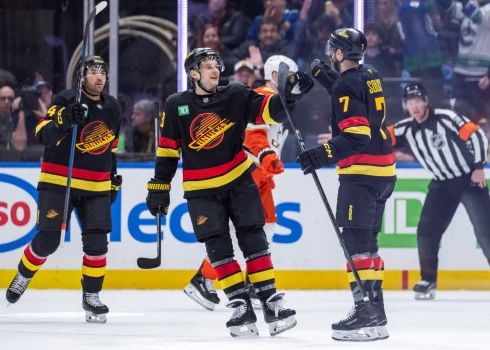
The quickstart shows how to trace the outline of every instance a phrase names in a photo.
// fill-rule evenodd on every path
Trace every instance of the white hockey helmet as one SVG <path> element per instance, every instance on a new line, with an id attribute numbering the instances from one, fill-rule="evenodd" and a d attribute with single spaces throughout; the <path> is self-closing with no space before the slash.
<path id="1" fill-rule="evenodd" d="M 296 63 L 291 59 L 285 56 L 281 55 L 274 55 L 270 57 L 269 57 L 265 63 L 264 66 L 264 79 L 267 80 L 272 80 L 272 74 L 274 71 L 277 72 L 279 68 L 279 65 L 281 61 L 285 62 L 289 67 L 289 71 L 295 73 L 298 71 L 298 67 Z"/>

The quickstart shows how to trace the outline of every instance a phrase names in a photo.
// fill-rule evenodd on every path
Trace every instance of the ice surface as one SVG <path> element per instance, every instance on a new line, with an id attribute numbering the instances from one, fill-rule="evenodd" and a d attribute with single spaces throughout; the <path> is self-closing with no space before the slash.
<path id="1" fill-rule="evenodd" d="M 331 323 L 345 317 L 352 304 L 349 291 L 286 291 L 287 306 L 297 310 L 298 325 L 293 329 L 274 338 L 270 337 L 261 311 L 257 311 L 260 337 L 256 339 L 233 339 L 224 326 L 232 311 L 224 307 L 224 295 L 220 292 L 221 303 L 214 312 L 207 311 L 188 298 L 182 291 L 103 291 L 100 299 L 110 307 L 107 324 L 89 324 L 85 322 L 80 291 L 41 290 L 28 290 L 17 304 L 8 306 L 3 296 L 6 290 L 0 290 L 3 302 L 0 306 L 0 349 L 33 350 L 44 350 L 139 349 L 225 350 L 246 349 L 268 350 L 283 349 L 417 349 L 490 349 L 490 292 L 450 292 L 438 291 L 434 301 L 415 301 L 412 292 L 385 292 L 385 301 L 389 323 L 390 340 L 367 343 L 339 343 L 331 339 Z"/>

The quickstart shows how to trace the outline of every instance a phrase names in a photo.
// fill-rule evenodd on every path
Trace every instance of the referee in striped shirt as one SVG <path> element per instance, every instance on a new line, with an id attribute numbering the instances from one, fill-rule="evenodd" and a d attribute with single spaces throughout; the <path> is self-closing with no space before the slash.
<path id="1" fill-rule="evenodd" d="M 429 108 L 427 89 L 420 83 L 408 84 L 404 90 L 403 101 L 404 107 L 410 117 L 388 127 L 395 148 L 409 147 L 420 163 L 433 175 L 417 229 L 418 247 L 422 281 L 414 287 L 415 299 L 434 299 L 437 277 L 439 244 L 460 203 L 464 205 L 474 228 L 475 234 L 484 254 L 490 263 L 490 197 L 486 184 L 483 168 L 487 158 L 488 144 L 487 137 L 481 129 L 465 117 L 446 109 Z"/>

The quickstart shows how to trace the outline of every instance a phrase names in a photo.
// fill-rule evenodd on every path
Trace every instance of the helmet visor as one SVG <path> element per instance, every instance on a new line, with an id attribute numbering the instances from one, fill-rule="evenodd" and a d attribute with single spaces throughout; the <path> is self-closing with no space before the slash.
<path id="1" fill-rule="evenodd" d="M 339 48 L 333 45 L 332 44 L 330 40 L 327 43 L 325 50 L 325 52 L 326 56 L 331 57 L 335 52 Z"/>
<path id="2" fill-rule="evenodd" d="M 107 76 L 108 74 L 108 72 L 106 66 L 100 65 L 89 65 L 91 66 L 87 66 L 85 71 L 85 75 L 102 75 Z"/>
<path id="3" fill-rule="evenodd" d="M 202 64 L 201 68 L 206 69 L 211 69 L 215 67 L 221 72 L 225 71 L 225 66 L 221 57 L 216 55 L 217 56 L 209 56 L 200 61 L 198 65 Z"/>

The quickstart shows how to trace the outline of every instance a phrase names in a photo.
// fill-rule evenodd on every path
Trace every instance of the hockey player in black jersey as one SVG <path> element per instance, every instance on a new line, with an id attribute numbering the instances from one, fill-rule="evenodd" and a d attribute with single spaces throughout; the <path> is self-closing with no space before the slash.
<path id="1" fill-rule="evenodd" d="M 333 138 L 324 144 L 300 153 L 297 158 L 305 174 L 309 174 L 311 170 L 336 164 L 340 183 L 338 194 L 336 219 L 342 230 L 342 237 L 377 314 L 377 318 L 370 317 L 350 267 L 347 263 L 348 277 L 354 298 L 355 305 L 346 319 L 332 325 L 333 339 L 345 341 L 367 341 L 388 338 L 382 288 L 384 263 L 378 254 L 377 235 L 381 228 L 385 202 L 391 195 L 396 180 L 395 169 L 395 156 L 390 137 L 385 125 L 386 108 L 381 77 L 373 66 L 359 64 L 366 50 L 366 39 L 363 33 L 355 29 L 350 28 L 336 30 L 329 39 L 326 52 L 334 69 L 325 63 L 315 59 L 312 65 L 312 75 L 330 92 L 332 99 L 332 124 Z"/>
<path id="2" fill-rule="evenodd" d="M 270 335 L 275 335 L 296 326 L 295 311 L 282 306 L 284 294 L 276 292 L 273 266 L 269 252 L 267 240 L 263 228 L 265 221 L 259 190 L 251 175 L 255 167 L 253 162 L 246 154 L 243 148 L 245 130 L 249 120 L 259 124 L 272 124 L 284 121 L 287 117 L 279 97 L 275 95 L 261 95 L 240 84 L 232 84 L 225 87 L 218 87 L 219 77 L 224 68 L 222 60 L 213 49 L 197 48 L 190 52 L 185 61 L 185 69 L 193 84 L 193 89 L 172 95 L 166 101 L 160 129 L 161 133 L 154 177 L 148 182 L 147 206 L 154 216 L 158 210 L 167 215 L 170 200 L 169 193 L 179 158 L 182 153 L 184 196 L 187 200 L 194 231 L 198 241 L 205 243 L 208 256 L 224 292 L 230 301 L 227 306 L 234 309 L 231 319 L 226 323 L 231 335 L 235 337 L 253 337 L 259 335 L 255 325 L 256 319 L 239 264 L 235 260 L 228 224 L 231 219 L 235 227 L 240 248 L 247 262 L 247 271 L 263 306 L 265 322 L 269 324 Z M 301 71 L 288 80 L 286 92 L 289 108 L 293 109 L 295 101 L 314 86 L 311 78 Z"/>
<path id="3" fill-rule="evenodd" d="M 105 323 L 108 307 L 99 301 L 99 293 L 102 288 L 106 269 L 107 235 L 111 230 L 111 204 L 115 201 L 122 182 L 122 177 L 116 174 L 117 170 L 115 153 L 117 149 L 120 121 L 121 108 L 116 99 L 103 92 L 107 79 L 108 65 L 100 56 L 88 56 L 84 62 L 83 92 L 80 103 L 76 103 L 76 89 L 64 90 L 55 96 L 45 118 L 41 119 L 36 128 L 36 136 L 40 143 L 45 146 L 38 187 L 37 235 L 25 249 L 18 267 L 18 271 L 6 294 L 7 300 L 11 303 L 16 303 L 24 292 L 37 271 L 41 268 L 48 256 L 57 250 L 60 240 L 73 125 L 78 124 L 75 147 L 68 218 L 75 208 L 82 226 L 82 239 L 84 255 L 82 269 L 82 304 L 86 312 L 86 322 Z"/>

